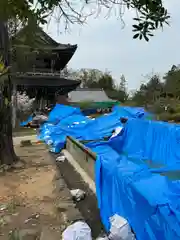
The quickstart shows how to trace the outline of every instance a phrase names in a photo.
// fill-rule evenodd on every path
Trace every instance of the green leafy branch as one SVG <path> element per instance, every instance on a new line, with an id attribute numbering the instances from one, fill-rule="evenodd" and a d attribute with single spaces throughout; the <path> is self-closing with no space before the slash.
<path id="1" fill-rule="evenodd" d="M 168 21 L 168 20 L 170 17 L 167 11 L 168 10 L 164 8 L 161 1 L 159 0 L 154 1 L 150 0 L 149 1 L 145 1 L 149 3 L 147 4 L 146 2 L 145 6 L 138 6 L 137 9 L 139 16 L 135 18 L 132 19 L 138 23 L 134 25 L 133 26 L 133 32 L 135 32 L 135 35 L 132 37 L 135 39 L 139 38 L 140 40 L 144 38 L 147 41 L 149 41 L 149 37 L 155 36 L 153 35 L 155 34 L 151 33 L 159 28 L 163 28 L 164 24 L 169 24 Z"/>
<path id="2" fill-rule="evenodd" d="M 164 24 L 168 24 L 168 20 L 170 17 L 167 11 L 163 5 L 162 0 L 98 0 L 94 2 L 87 0 L 23 0 L 0 0 L 0 20 L 4 19 L 4 21 L 14 18 L 18 17 L 21 22 L 26 23 L 32 20 L 42 24 L 46 24 L 50 16 L 53 16 L 57 20 L 63 19 L 65 24 L 65 29 L 67 29 L 69 24 L 77 23 L 82 25 L 90 15 L 95 14 L 95 15 L 100 13 L 102 8 L 106 8 L 109 12 L 113 9 L 119 9 L 119 16 L 122 21 L 123 12 L 125 6 L 128 9 L 135 9 L 137 13 L 137 17 L 133 20 L 137 23 L 133 25 L 133 32 L 135 32 L 134 39 L 144 39 L 147 41 L 154 35 L 153 32 L 159 28 L 163 28 Z M 87 10 L 84 9 L 86 5 L 87 6 Z M 90 13 L 87 11 L 85 11 L 90 9 Z"/>

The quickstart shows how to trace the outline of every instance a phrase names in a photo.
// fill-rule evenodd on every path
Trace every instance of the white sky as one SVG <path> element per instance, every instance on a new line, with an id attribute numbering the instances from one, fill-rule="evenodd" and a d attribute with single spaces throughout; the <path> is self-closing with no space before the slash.
<path id="1" fill-rule="evenodd" d="M 93 68 L 110 71 L 118 83 L 121 74 L 124 74 L 128 83 L 129 91 L 136 88 L 148 78 L 143 77 L 153 72 L 161 75 L 170 69 L 173 64 L 179 64 L 180 62 L 180 0 L 166 0 L 165 2 L 171 15 L 170 26 L 165 26 L 164 30 L 156 32 L 154 37 L 148 42 L 135 40 L 131 39 L 133 35 L 132 30 L 132 22 L 133 12 L 126 12 L 124 19 L 126 25 L 122 30 L 122 25 L 120 20 L 113 16 L 107 20 L 102 15 L 98 18 L 89 18 L 86 25 L 82 27 L 72 24 L 70 33 L 65 33 L 63 27 L 60 29 L 61 33 L 57 31 L 58 27 L 56 21 L 53 22 L 44 30 L 59 42 L 64 43 L 78 44 L 78 48 L 68 65 L 69 67 L 74 69 L 87 68 Z"/>

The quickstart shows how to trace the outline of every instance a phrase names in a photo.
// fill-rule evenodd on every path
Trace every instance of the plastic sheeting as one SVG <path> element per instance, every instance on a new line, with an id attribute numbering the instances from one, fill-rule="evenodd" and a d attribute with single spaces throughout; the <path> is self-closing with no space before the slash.
<path id="1" fill-rule="evenodd" d="M 98 120 L 93 120 L 88 118 L 82 114 L 79 110 L 72 107 L 66 106 L 58 105 L 51 111 L 49 119 L 49 123 L 43 125 L 40 131 L 41 132 L 39 137 L 47 143 L 50 139 L 53 142 L 52 147 L 52 152 L 59 152 L 63 147 L 65 143 L 66 137 L 69 135 L 78 139 L 93 139 L 98 138 L 110 133 L 113 129 L 116 123 L 119 122 L 118 118 L 110 116 L 108 118 L 102 117 L 98 118 Z M 57 122 L 57 124 L 52 124 L 52 122 Z M 67 108 L 67 112 L 63 110 Z M 58 116 L 58 110 L 60 113 Z"/>
<path id="2" fill-rule="evenodd" d="M 49 114 L 49 122 L 56 123 L 65 118 L 69 116 L 74 114 L 81 113 L 80 108 L 71 107 L 64 105 L 60 104 L 56 104 L 55 106 Z"/>
<path id="3" fill-rule="evenodd" d="M 71 135 L 75 137 L 79 135 L 80 130 L 79 129 L 83 128 L 86 123 L 90 120 L 82 114 L 79 108 L 76 108 L 59 104 L 56 104 L 56 105 L 50 113 L 49 115 L 48 122 L 43 125 L 40 129 L 40 133 L 38 137 L 40 140 L 44 140 L 46 144 L 50 143 L 52 152 L 58 153 L 64 146 L 66 138 L 67 135 Z"/>
<path id="4" fill-rule="evenodd" d="M 118 106 L 114 106 L 113 111 L 119 113 L 124 117 L 133 118 L 148 119 L 152 119 L 154 118 L 153 114 L 149 114 L 151 113 L 145 111 L 144 108 L 140 107 L 134 107 Z"/>
<path id="5" fill-rule="evenodd" d="M 129 222 L 135 233 L 137 240 L 175 240 L 180 239 L 180 180 L 172 181 L 168 174 L 174 175 L 174 173 L 180 171 L 180 155 L 179 151 L 180 139 L 180 129 L 178 125 L 169 124 L 161 122 L 149 121 L 144 119 L 153 117 L 141 108 L 137 108 L 121 107 L 117 106 L 113 108 L 113 112 L 93 120 L 87 118 L 81 113 L 79 109 L 58 105 L 50 114 L 49 123 L 45 123 L 41 130 L 41 137 L 47 142 L 51 140 L 52 144 L 52 150 L 57 153 L 64 145 L 67 134 L 80 140 L 86 140 L 101 139 L 105 136 L 110 135 L 116 127 L 121 126 L 120 117 L 128 117 L 128 121 L 122 132 L 117 136 L 107 141 L 90 142 L 85 145 L 93 150 L 97 155 L 95 170 L 96 182 L 96 193 L 102 221 L 107 231 L 110 231 L 110 217 L 117 214 L 125 218 Z"/>
<path id="6" fill-rule="evenodd" d="M 151 167 L 162 166 L 171 166 L 175 164 L 180 164 L 180 152 L 178 149 L 180 146 L 180 127 L 175 124 L 170 124 L 162 122 L 148 121 L 144 121 L 129 119 L 126 126 L 125 131 L 123 138 L 123 147 L 122 152 L 128 153 L 128 157 L 140 159 L 147 162 Z"/>
<path id="7" fill-rule="evenodd" d="M 24 127 L 28 125 L 33 119 L 32 115 L 31 117 L 30 115 L 29 118 L 27 120 L 20 123 L 20 126 Z"/>
<path id="8" fill-rule="evenodd" d="M 103 115 L 93 120 L 88 118 L 82 114 L 79 108 L 72 107 L 59 104 L 57 104 L 54 108 L 49 115 L 48 123 L 44 124 L 40 131 L 40 135 L 39 138 L 47 143 L 51 143 L 51 151 L 57 153 L 64 147 L 65 141 L 68 135 L 80 140 L 90 140 L 101 139 L 106 136 L 111 136 L 113 130 L 117 128 L 122 126 L 120 121 L 120 117 L 127 117 L 144 118 L 145 110 L 137 108 L 128 108 L 128 110 L 124 107 L 120 107 L 118 106 L 113 108 L 113 112 L 109 114 Z"/>
<path id="9" fill-rule="evenodd" d="M 102 221 L 107 231 L 109 231 L 110 227 L 109 217 L 115 214 L 118 214 L 128 220 L 136 235 L 137 240 L 157 240 L 161 239 L 166 240 L 172 240 L 180 239 L 180 200 L 179 196 L 180 190 L 180 180 L 173 181 L 166 177 L 152 171 L 160 169 L 162 165 L 167 168 L 179 164 L 179 157 L 178 150 L 180 146 L 179 137 L 179 127 L 176 125 L 171 125 L 166 123 L 147 121 L 141 121 L 137 119 L 129 119 L 122 136 L 118 136 L 106 143 L 102 142 L 97 144 L 88 144 L 98 155 L 96 162 L 95 172 L 96 180 L 96 192 Z M 106 155 L 104 153 L 106 148 Z"/>

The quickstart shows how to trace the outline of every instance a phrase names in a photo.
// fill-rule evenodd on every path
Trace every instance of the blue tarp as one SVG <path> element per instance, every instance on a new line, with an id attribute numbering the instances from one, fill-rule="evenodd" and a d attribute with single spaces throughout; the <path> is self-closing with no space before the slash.
<path id="1" fill-rule="evenodd" d="M 123 151 L 129 153 L 127 154 L 131 157 L 149 161 L 156 165 L 164 165 L 164 166 L 177 164 L 180 163 L 180 151 L 178 151 L 180 144 L 180 128 L 178 125 L 155 121 L 144 121 L 129 119 L 126 126 L 123 141 L 124 141 L 123 146 Z"/>
<path id="2" fill-rule="evenodd" d="M 107 231 L 110 229 L 109 217 L 117 213 L 127 219 L 135 232 L 137 240 L 155 240 L 164 239 L 162 240 L 180 239 L 180 181 L 173 181 L 167 177 L 152 173 L 155 167 L 166 166 L 166 170 L 170 166 L 179 163 L 179 157 L 178 150 L 180 146 L 179 140 L 179 127 L 176 125 L 172 125 L 164 123 L 151 121 L 143 121 L 136 119 L 129 119 L 127 124 L 121 136 L 118 136 L 107 143 L 103 142 L 89 145 L 93 151 L 97 153 L 96 168 L 96 190 L 99 208 L 100 208 L 101 218 Z M 147 161 L 151 161 L 149 165 Z"/>
<path id="3" fill-rule="evenodd" d="M 141 108 L 135 108 L 115 106 L 110 114 L 102 116 L 94 120 L 86 118 L 78 109 L 60 105 L 56 105 L 49 117 L 49 122 L 44 124 L 41 130 L 41 137 L 45 142 L 52 141 L 53 151 L 58 152 L 64 145 L 66 136 L 70 135 L 80 140 L 92 140 L 101 139 L 105 136 L 111 135 L 112 130 L 121 124 L 119 120 L 122 117 L 128 117 L 128 121 L 123 131 L 116 137 L 107 141 L 90 142 L 85 145 L 97 154 L 97 158 L 95 167 L 96 185 L 96 193 L 102 221 L 108 232 L 110 227 L 109 218 L 115 214 L 119 214 L 128 220 L 136 235 L 137 240 L 175 240 L 180 239 L 180 180 L 173 181 L 168 175 L 168 172 L 180 171 L 180 155 L 179 151 L 180 143 L 180 129 L 178 125 L 152 121 L 145 119 L 154 118 L 151 114 L 147 113 Z"/>
<path id="4" fill-rule="evenodd" d="M 32 120 L 33 118 L 34 117 L 30 116 L 29 117 L 27 120 L 20 123 L 20 126 L 24 127 L 28 125 Z"/>
<path id="5" fill-rule="evenodd" d="M 66 138 L 69 135 L 78 138 L 80 138 L 83 132 L 84 128 L 87 124 L 88 122 L 92 121 L 81 113 L 80 109 L 68 106 L 65 106 L 60 104 L 56 104 L 55 108 L 51 111 L 49 115 L 48 122 L 44 124 L 43 125 L 40 130 L 40 132 L 39 139 L 43 140 L 47 143 L 51 143 L 51 151 L 56 153 L 60 151 L 64 146 Z"/>
<path id="6" fill-rule="evenodd" d="M 130 117 L 144 118 L 145 113 L 144 109 L 136 109 L 132 108 L 120 107 L 113 107 L 112 113 L 101 116 L 95 119 L 89 119 L 81 113 L 80 109 L 78 108 L 56 104 L 55 108 L 50 112 L 49 117 L 48 123 L 45 123 L 41 129 L 41 133 L 39 138 L 45 140 L 46 144 L 52 142 L 52 151 L 57 153 L 62 149 L 65 143 L 66 137 L 69 135 L 77 139 L 82 140 L 89 140 L 100 139 L 106 136 L 110 136 L 112 132 L 116 127 L 121 126 L 120 117 Z"/>
<path id="7" fill-rule="evenodd" d="M 80 108 L 71 107 L 64 105 L 60 104 L 56 104 L 55 106 L 49 114 L 48 118 L 49 122 L 56 123 L 59 121 L 60 121 L 65 118 L 74 114 L 81 114 L 81 112 Z"/>
<path id="8" fill-rule="evenodd" d="M 145 109 L 141 107 L 134 107 L 120 106 L 118 105 L 113 107 L 113 111 L 119 113 L 124 117 L 132 118 L 147 119 L 152 119 L 154 118 L 153 114 L 150 113 L 145 111 Z"/>

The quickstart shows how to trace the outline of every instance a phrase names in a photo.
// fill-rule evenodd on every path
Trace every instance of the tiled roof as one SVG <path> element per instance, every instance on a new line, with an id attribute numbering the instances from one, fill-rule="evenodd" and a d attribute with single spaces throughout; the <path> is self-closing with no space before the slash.
<path id="1" fill-rule="evenodd" d="M 100 89 L 78 89 L 69 93 L 69 101 L 73 102 L 90 101 L 97 102 L 110 101 L 114 101 L 109 98 L 108 97 L 104 91 Z"/>

